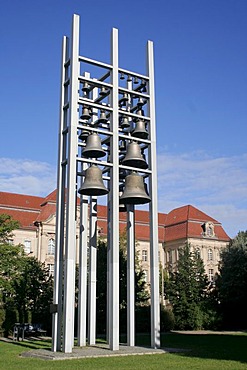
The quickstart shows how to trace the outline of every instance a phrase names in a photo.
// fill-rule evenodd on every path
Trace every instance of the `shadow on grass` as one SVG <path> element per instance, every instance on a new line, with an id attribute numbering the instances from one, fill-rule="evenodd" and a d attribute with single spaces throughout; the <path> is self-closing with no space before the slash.
<path id="1" fill-rule="evenodd" d="M 35 340 L 29 339 L 27 339 L 23 341 L 18 341 L 8 340 L 8 343 L 13 345 L 25 348 L 34 349 L 42 349 L 51 350 L 51 340 L 49 339 L 33 339 Z"/>
<path id="2" fill-rule="evenodd" d="M 196 332 L 192 333 L 180 332 L 174 332 L 170 333 L 162 333 L 161 338 L 161 348 L 176 348 L 185 351 L 178 352 L 174 355 L 184 357 L 192 357 L 206 359 L 235 361 L 247 364 L 247 333 L 234 333 L 230 334 L 222 333 L 218 334 L 212 332 L 208 333 L 205 332 L 201 333 Z M 43 349 L 51 351 L 51 339 L 47 339 L 33 340 L 29 339 L 22 342 L 8 341 L 11 344 L 25 348 L 34 349 Z M 150 335 L 146 334 L 141 335 L 137 333 L 136 338 L 136 346 L 150 347 Z M 126 336 L 122 335 L 120 339 L 120 343 L 126 343 Z M 97 339 L 97 343 L 105 343 L 105 339 L 103 337 Z"/>
<path id="3" fill-rule="evenodd" d="M 163 334 L 161 339 L 162 347 L 168 347 L 179 348 L 187 350 L 186 352 L 178 353 L 176 355 L 191 357 L 197 357 L 207 359 L 227 360 L 236 361 L 247 363 L 247 334 L 244 333 L 240 334 L 214 334 L 211 332 L 207 334 L 205 333 L 195 333 L 191 334 L 185 333 L 173 333 Z"/>

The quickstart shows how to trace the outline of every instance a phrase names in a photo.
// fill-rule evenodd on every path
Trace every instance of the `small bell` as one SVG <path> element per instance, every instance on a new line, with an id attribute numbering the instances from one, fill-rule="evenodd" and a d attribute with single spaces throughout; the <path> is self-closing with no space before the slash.
<path id="1" fill-rule="evenodd" d="M 140 97 L 138 100 L 137 106 L 140 108 L 144 105 L 145 105 L 145 103 L 143 99 L 143 98 Z"/>
<path id="2" fill-rule="evenodd" d="M 123 80 L 125 79 L 125 76 L 123 72 L 121 72 L 120 75 L 120 79 Z"/>
<path id="3" fill-rule="evenodd" d="M 122 129 L 129 128 L 130 126 L 129 120 L 128 117 L 124 116 L 123 118 L 122 116 L 121 122 L 120 124 Z"/>
<path id="4" fill-rule="evenodd" d="M 120 105 L 125 105 L 126 103 L 127 101 L 128 103 L 129 98 L 127 93 L 123 93 L 123 97 L 119 100 Z"/>
<path id="5" fill-rule="evenodd" d="M 100 96 L 105 96 L 107 94 L 108 90 L 103 86 L 102 85 L 101 91 L 99 93 Z"/>
<path id="6" fill-rule="evenodd" d="M 90 111 L 89 111 L 88 107 L 84 106 L 83 109 L 82 114 L 80 118 L 84 120 L 89 120 L 91 117 Z"/>
<path id="7" fill-rule="evenodd" d="M 119 148 L 120 152 L 127 150 L 126 149 L 126 144 L 125 140 L 121 140 L 120 143 Z"/>
<path id="8" fill-rule="evenodd" d="M 86 141 L 89 135 L 89 131 L 83 130 L 79 136 L 78 138 L 83 141 Z"/>
<path id="9" fill-rule="evenodd" d="M 101 169 L 97 166 L 93 164 L 90 168 L 89 166 L 85 172 L 85 175 L 84 182 L 81 187 L 78 191 L 79 194 L 93 196 L 99 196 L 107 194 L 109 191 L 105 186 L 103 182 Z"/>
<path id="10" fill-rule="evenodd" d="M 144 111 L 143 108 L 142 110 L 140 106 L 136 113 L 138 116 L 143 117 L 144 115 Z M 140 119 L 138 118 L 140 117 L 136 118 L 134 119 L 136 120 Z"/>
<path id="11" fill-rule="evenodd" d="M 105 111 L 101 110 L 99 120 L 98 118 L 97 123 L 107 123 L 108 119 L 107 120 Z"/>
<path id="12" fill-rule="evenodd" d="M 139 81 L 137 77 L 135 77 L 134 80 L 134 84 L 138 84 Z"/>
<path id="13" fill-rule="evenodd" d="M 130 82 L 132 82 L 132 78 L 129 74 L 127 77 L 127 81 Z"/>
<path id="14" fill-rule="evenodd" d="M 82 91 L 86 93 L 87 95 L 89 93 L 90 89 L 90 85 L 86 82 L 83 83 Z"/>

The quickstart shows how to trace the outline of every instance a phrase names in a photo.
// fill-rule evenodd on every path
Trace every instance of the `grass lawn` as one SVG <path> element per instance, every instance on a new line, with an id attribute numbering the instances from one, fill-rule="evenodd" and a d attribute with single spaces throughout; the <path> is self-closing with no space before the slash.
<path id="1" fill-rule="evenodd" d="M 23 358 L 19 356 L 22 352 L 26 352 L 30 349 L 43 348 L 50 349 L 51 345 L 50 341 L 42 341 L 32 340 L 21 342 L 5 342 L 0 340 L 0 369 L 30 369 L 34 370 L 39 369 L 110 369 L 164 369 L 168 370 L 173 369 L 206 369 L 225 370 L 232 369 L 236 370 L 247 369 L 247 333 L 216 334 L 211 332 L 209 334 L 199 333 L 190 334 L 189 333 L 174 333 L 162 334 L 161 341 L 163 347 L 169 347 L 186 349 L 180 353 L 118 357 L 94 358 L 89 358 L 74 360 L 49 361 L 32 358 Z M 137 336 L 136 345 L 148 345 L 150 340 L 147 335 Z"/>

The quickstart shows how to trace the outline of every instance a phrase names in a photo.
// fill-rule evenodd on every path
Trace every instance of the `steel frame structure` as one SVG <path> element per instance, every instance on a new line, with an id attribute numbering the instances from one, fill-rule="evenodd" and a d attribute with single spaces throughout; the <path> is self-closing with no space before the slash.
<path id="1" fill-rule="evenodd" d="M 82 346 L 95 344 L 96 336 L 96 262 L 97 228 L 97 197 L 80 194 L 80 207 L 77 203 L 78 197 L 77 193 L 85 178 L 85 171 L 93 163 L 102 168 L 103 180 L 107 183 L 109 193 L 107 197 L 108 216 L 107 289 L 107 339 L 111 350 L 119 350 L 119 198 L 120 172 L 138 171 L 148 183 L 151 201 L 149 205 L 150 230 L 151 300 L 151 346 L 157 349 L 160 345 L 159 279 L 158 246 L 157 174 L 156 161 L 156 143 L 153 42 L 147 41 L 147 74 L 143 75 L 120 68 L 118 64 L 118 30 L 113 27 L 111 38 L 111 64 L 102 63 L 79 55 L 79 15 L 73 15 L 71 46 L 67 37 L 63 37 L 61 79 L 60 120 L 57 183 L 56 240 L 54 279 L 52 350 L 70 353 L 74 346 L 75 299 L 76 228 L 80 225 L 79 246 L 79 280 L 77 344 Z M 120 141 L 129 142 L 133 139 L 131 131 L 122 130 L 119 121 L 124 116 L 130 123 L 139 117 L 137 99 L 144 100 L 143 117 L 147 125 L 148 139 L 134 138 L 148 156 L 148 170 L 121 165 L 119 146 Z M 135 266 L 134 205 L 127 205 L 127 246 L 128 278 L 127 341 L 129 346 L 135 346 L 135 299 L 134 282 Z M 82 131 L 97 132 L 106 148 L 106 155 L 104 160 L 84 158 L 81 154 L 85 144 L 79 138 Z M 81 118 L 82 107 L 91 109 L 92 117 L 90 124 Z M 98 124 L 98 114 L 103 110 L 107 113 L 107 123 Z M 94 77 L 90 70 L 93 65 L 94 70 L 104 71 L 103 75 Z M 127 76 L 127 87 L 121 85 L 122 76 Z M 86 83 L 89 88 L 85 92 L 81 92 Z M 104 89 L 108 90 L 106 94 L 98 93 Z M 134 79 L 138 84 L 135 88 Z M 127 100 L 122 98 L 127 95 Z M 89 277 L 87 281 L 88 269 Z"/>

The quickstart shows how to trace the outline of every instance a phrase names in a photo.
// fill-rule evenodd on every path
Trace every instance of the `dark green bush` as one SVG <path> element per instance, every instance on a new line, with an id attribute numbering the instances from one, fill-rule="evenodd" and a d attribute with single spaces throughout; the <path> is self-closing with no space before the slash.
<path id="1" fill-rule="evenodd" d="M 174 315 L 172 310 L 170 308 L 166 308 L 162 306 L 161 305 L 160 315 L 161 327 L 161 331 L 164 332 L 164 331 L 166 332 L 170 331 L 174 329 L 175 321 Z"/>

